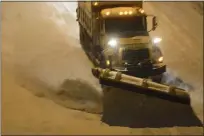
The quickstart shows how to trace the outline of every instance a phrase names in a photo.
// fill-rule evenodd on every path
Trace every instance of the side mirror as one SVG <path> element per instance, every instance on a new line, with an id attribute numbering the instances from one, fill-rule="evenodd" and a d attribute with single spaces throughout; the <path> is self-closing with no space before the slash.
<path id="1" fill-rule="evenodd" d="M 158 24 L 157 20 L 158 19 L 154 16 L 152 20 L 152 30 L 154 31 L 156 28 Z"/>

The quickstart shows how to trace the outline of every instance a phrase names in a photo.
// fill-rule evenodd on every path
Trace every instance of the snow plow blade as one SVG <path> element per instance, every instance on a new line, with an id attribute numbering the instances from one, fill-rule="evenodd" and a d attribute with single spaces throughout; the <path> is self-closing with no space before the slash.
<path id="1" fill-rule="evenodd" d="M 92 70 L 92 74 L 97 78 L 99 79 L 100 83 L 100 84 L 113 87 L 122 89 L 135 92 L 137 93 L 144 94 L 150 96 L 155 97 L 173 102 L 189 105 L 190 105 L 190 96 L 187 91 L 184 90 L 173 86 L 170 86 L 150 81 L 146 79 L 135 77 L 123 74 L 119 72 L 108 70 L 110 69 L 93 68 Z"/>

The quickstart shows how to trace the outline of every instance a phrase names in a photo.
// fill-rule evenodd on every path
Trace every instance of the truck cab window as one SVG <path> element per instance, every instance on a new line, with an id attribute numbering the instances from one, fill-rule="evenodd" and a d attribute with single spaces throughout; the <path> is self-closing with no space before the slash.
<path id="1" fill-rule="evenodd" d="M 105 20 L 105 27 L 106 33 L 124 33 L 128 32 L 133 33 L 140 32 L 144 32 L 148 31 L 146 29 L 146 18 L 145 16 L 135 17 L 119 18 L 109 18 Z"/>

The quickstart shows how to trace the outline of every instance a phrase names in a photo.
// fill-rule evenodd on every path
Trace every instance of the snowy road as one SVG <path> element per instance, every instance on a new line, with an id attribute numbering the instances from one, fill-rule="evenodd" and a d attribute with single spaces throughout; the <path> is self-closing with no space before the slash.
<path id="1" fill-rule="evenodd" d="M 181 127 L 158 126 L 161 127 L 170 127 L 168 128 L 151 128 L 151 126 L 147 129 L 135 129 L 112 127 L 100 124 L 100 117 L 97 115 L 93 115 L 67 109 L 65 109 L 60 105 L 76 109 L 83 109 L 92 112 L 102 112 L 101 99 L 101 88 L 97 81 L 91 74 L 91 70 L 92 65 L 81 48 L 78 39 L 78 26 L 75 20 L 76 2 L 68 2 L 58 3 L 54 2 L 44 3 L 27 3 L 12 3 L 2 3 L 2 10 L 2 78 L 3 82 L 2 97 L 2 127 L 3 133 L 8 134 L 22 133 L 25 134 L 31 133 L 46 134 L 52 133 L 59 134 L 75 134 L 79 133 L 96 134 L 168 134 L 202 134 L 202 128 L 191 125 L 193 124 L 177 125 Z M 158 30 L 152 33 L 152 36 L 162 36 L 163 40 L 162 49 L 164 53 L 165 61 L 173 75 L 183 80 L 182 87 L 188 87 L 187 84 L 193 87 L 191 93 L 193 110 L 197 116 L 190 115 L 183 119 L 192 120 L 197 117 L 201 120 L 203 119 L 203 43 L 203 23 L 202 16 L 188 3 L 159 3 L 155 2 L 145 4 L 145 10 L 150 13 L 158 16 L 159 20 L 159 25 Z M 136 110 L 131 112 L 136 116 L 137 107 L 133 105 L 142 101 L 137 96 L 133 98 L 131 92 L 130 94 L 118 91 L 117 97 L 127 97 L 125 101 L 129 101 L 129 104 L 120 102 L 117 105 L 123 106 L 126 111 L 130 110 L 130 107 Z M 153 112 L 155 117 L 159 111 L 157 107 L 162 107 L 158 100 L 151 110 L 147 112 Z M 59 94 L 61 86 L 66 88 L 68 93 L 65 95 Z M 72 130 L 66 128 L 68 121 L 73 123 Z M 180 108 L 174 108 L 174 110 L 182 111 L 188 111 L 190 110 L 182 107 Z M 48 101 L 40 98 L 42 97 L 48 98 Z M 166 108 L 170 104 L 164 102 Z M 91 125 L 94 130 L 88 130 Z M 161 108 L 159 113 L 164 113 Z M 170 115 L 165 117 L 170 119 Z M 179 112 L 173 115 L 179 115 Z M 81 132 L 77 131 L 82 128 Z M 52 103 L 53 100 L 57 104 Z"/>

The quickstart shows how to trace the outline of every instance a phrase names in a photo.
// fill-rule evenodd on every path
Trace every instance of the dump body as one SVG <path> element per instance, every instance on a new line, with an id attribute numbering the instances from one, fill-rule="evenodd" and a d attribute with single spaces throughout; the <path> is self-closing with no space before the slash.
<path id="1" fill-rule="evenodd" d="M 97 65 L 104 68 L 108 67 L 113 70 L 118 71 L 124 72 L 124 73 L 141 77 L 151 77 L 161 75 L 166 71 L 166 67 L 163 63 L 163 57 L 161 52 L 157 45 L 153 41 L 149 35 L 149 31 L 147 25 L 147 17 L 153 17 L 153 25 L 152 30 L 155 30 L 157 26 L 156 17 L 147 15 L 142 8 L 144 2 L 140 1 L 136 1 L 128 2 L 124 1 L 114 2 L 93 2 L 78 2 L 77 15 L 77 19 L 79 23 L 80 31 L 80 41 L 83 47 L 93 62 Z M 159 56 L 157 51 L 155 50 L 159 50 Z"/>

